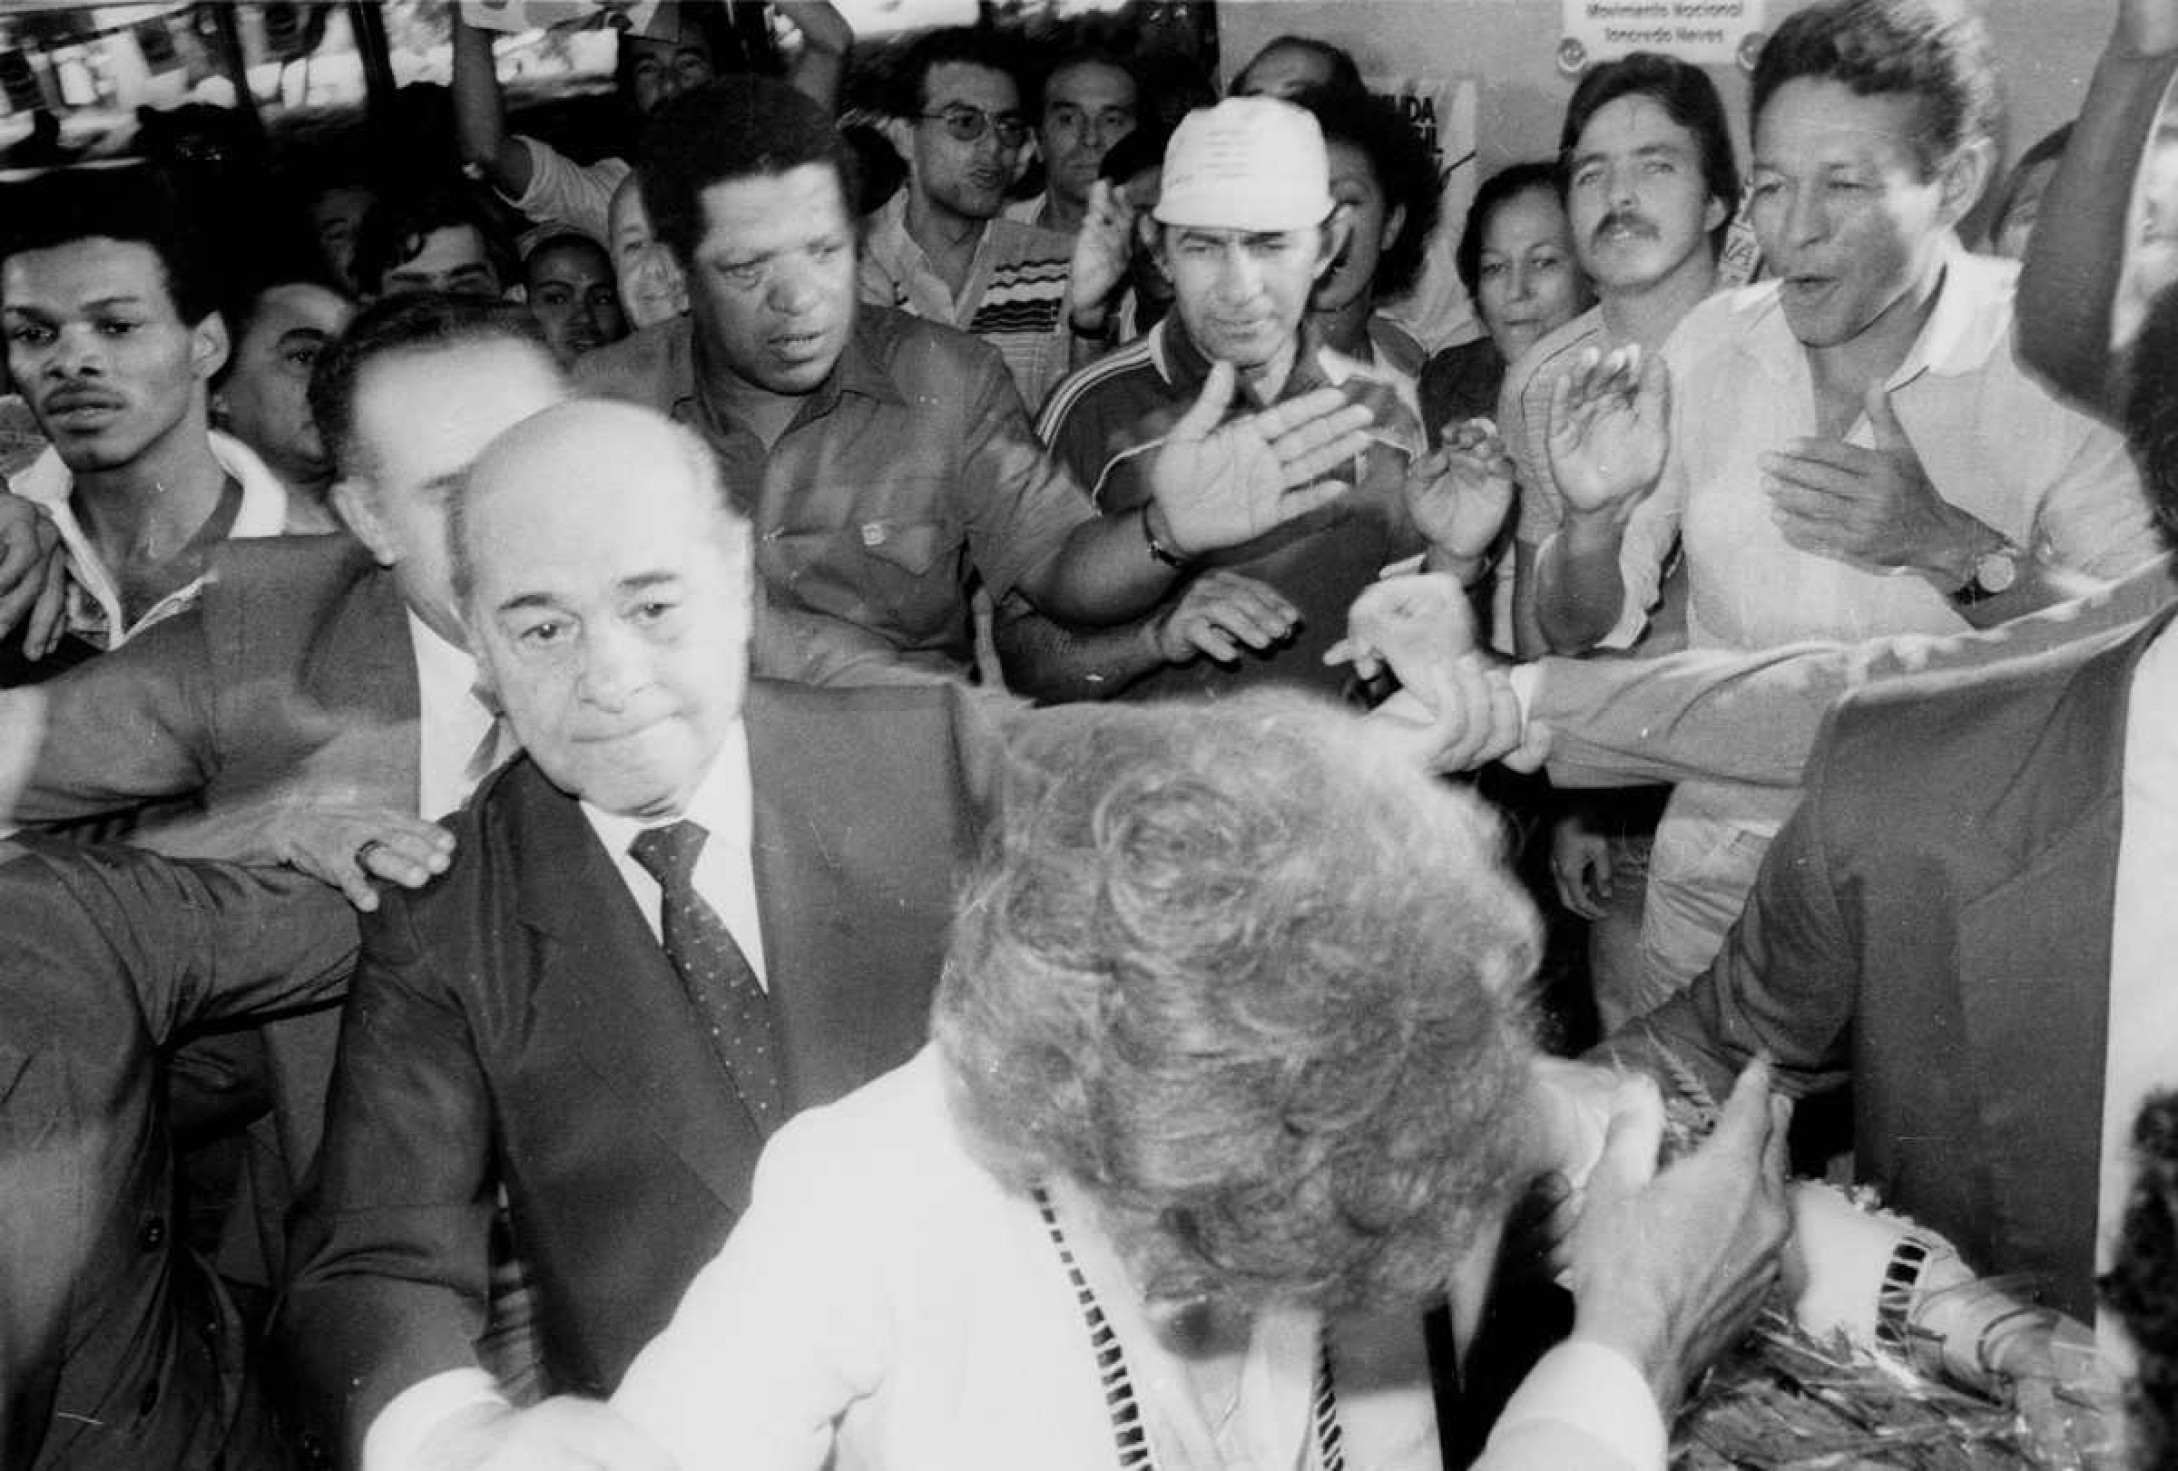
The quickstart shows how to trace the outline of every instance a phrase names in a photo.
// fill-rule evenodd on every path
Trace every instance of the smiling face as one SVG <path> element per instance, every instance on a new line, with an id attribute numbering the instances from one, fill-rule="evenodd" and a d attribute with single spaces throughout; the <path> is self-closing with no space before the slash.
<path id="1" fill-rule="evenodd" d="M 625 405 L 575 404 L 520 427 L 486 453 L 466 487 L 461 536 L 472 578 L 467 603 L 476 653 L 525 749 L 554 785 L 612 813 L 644 819 L 683 811 L 739 714 L 745 683 L 752 578 L 746 527 L 731 516 L 708 471 L 707 452 L 657 416 Z"/>
<path id="2" fill-rule="evenodd" d="M 1940 272 L 1948 227 L 1955 218 L 1943 169 L 1927 171 L 1916 145 L 1921 103 L 1907 94 L 1858 95 L 1839 82 L 1798 78 L 1776 89 L 1757 120 L 1750 217 L 1771 273 L 1780 280 L 1781 307 L 1794 336 L 1811 348 L 1835 347 L 1887 326 L 1909 333 Z"/>
<path id="3" fill-rule="evenodd" d="M 615 192 L 609 208 L 608 227 L 617 289 L 624 314 L 631 327 L 640 329 L 686 313 L 689 302 L 686 281 L 670 250 L 656 239 L 643 201 L 637 176 L 631 173 Z"/>
<path id="4" fill-rule="evenodd" d="M 988 220 L 1001 212 L 1007 187 L 1013 182 L 1025 137 L 1009 145 L 999 135 L 998 119 L 1021 125 L 1019 89 L 1007 74 L 969 62 L 941 62 L 929 68 L 923 90 L 923 117 L 896 121 L 894 132 L 910 167 L 910 186 L 935 210 L 966 220 Z M 983 113 L 982 131 L 970 141 L 954 137 L 942 114 L 968 109 Z"/>
<path id="5" fill-rule="evenodd" d="M 830 372 L 852 331 L 856 302 L 854 234 L 836 170 L 828 164 L 804 164 L 777 175 L 756 175 L 710 185 L 700 195 L 704 232 L 694 254 L 690 285 L 692 308 L 706 347 L 743 382 L 773 394 L 800 395 L 815 390 Z"/>
<path id="6" fill-rule="evenodd" d="M 322 481 L 332 468 L 306 397 L 311 372 L 322 349 L 343 331 L 354 309 L 343 297 L 321 286 L 298 282 L 269 287 L 260 297 L 246 330 L 234 347 L 233 367 L 217 391 L 217 404 L 225 428 L 257 452 L 270 468 L 291 484 Z"/>
<path id="7" fill-rule="evenodd" d="M 1394 244 L 1405 223 L 1405 208 L 1390 203 L 1368 153 L 1346 140 L 1327 142 L 1330 193 L 1345 213 L 1350 229 L 1347 246 L 1334 270 L 1315 289 L 1311 305 L 1318 311 L 1335 311 L 1350 305 L 1371 291 L 1384 250 Z"/>
<path id="8" fill-rule="evenodd" d="M 1586 308 L 1593 295 L 1574 255 L 1570 223 L 1555 190 L 1543 184 L 1507 197 L 1492 210 L 1484 224 L 1477 274 L 1477 306 L 1495 344 L 1507 363 L 1513 362 L 1533 343 Z"/>
<path id="9" fill-rule="evenodd" d="M 569 366 L 582 354 L 626 336 L 628 325 L 620 307 L 611 261 L 602 247 L 585 238 L 554 241 L 533 252 L 525 264 L 526 303 L 563 367 Z"/>
<path id="10" fill-rule="evenodd" d="M 1647 290 L 1710 255 L 1709 233 L 1725 220 L 1725 205 L 1709 196 L 1702 171 L 1699 140 L 1692 130 L 1674 121 L 1661 104 L 1647 94 L 1629 93 L 1602 106 L 1588 119 L 1569 161 L 1567 208 L 1580 261 L 1601 295 Z"/>
<path id="11" fill-rule="evenodd" d="M 1106 62 L 1084 59 L 1056 72 L 1046 81 L 1043 112 L 1038 134 L 1051 192 L 1078 208 L 1085 203 L 1106 152 L 1135 128 L 1137 121 L 1137 88 L 1125 70 Z"/>
<path id="12" fill-rule="evenodd" d="M 95 237 L 9 255 L 0 274 L 10 376 L 63 461 L 76 474 L 116 470 L 135 462 L 177 434 L 202 433 L 208 421 L 206 383 L 224 361 L 228 342 L 217 314 L 194 326 L 181 320 L 159 254 L 147 243 Z"/>

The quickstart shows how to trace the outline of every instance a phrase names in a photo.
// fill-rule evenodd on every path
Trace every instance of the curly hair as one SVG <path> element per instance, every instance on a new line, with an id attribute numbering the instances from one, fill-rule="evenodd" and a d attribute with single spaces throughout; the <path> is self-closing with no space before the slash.
<path id="1" fill-rule="evenodd" d="M 964 896 L 934 1011 L 933 1034 L 954 1075 L 966 1130 L 999 1176 L 1022 1183 L 1061 1173 L 1092 1194 L 1147 1296 L 1171 1303 L 1212 1296 L 1247 1305 L 1274 1299 L 1336 1307 L 1407 1300 L 1441 1283 L 1478 1221 L 1501 1203 L 1514 1176 L 1531 1030 L 1525 983 L 1539 954 L 1536 913 L 1501 863 L 1502 832 L 1483 804 L 1377 751 L 1351 713 L 1288 691 L 1218 702 L 1101 708 L 1017 743 L 999 819 Z"/>
<path id="2" fill-rule="evenodd" d="M 2178 291 L 2166 287 L 2152 303 L 2127 357 L 2130 372 L 2121 421 L 2126 440 L 2168 544 L 2178 542 Z"/>
<path id="3" fill-rule="evenodd" d="M 637 173 L 641 196 L 657 237 L 688 270 L 707 230 L 701 195 L 714 185 L 756 177 L 775 177 L 808 165 L 830 166 L 837 174 L 843 209 L 852 211 L 859 197 L 860 176 L 856 153 L 837 128 L 830 112 L 787 84 L 763 77 L 734 76 L 685 91 L 658 109 L 644 133 Z"/>
<path id="4" fill-rule="evenodd" d="M 1390 99 L 1368 92 L 1342 92 L 1326 86 L 1307 90 L 1293 100 L 1316 115 L 1327 145 L 1348 144 L 1365 156 L 1389 207 L 1404 208 L 1405 220 L 1393 242 L 1382 251 L 1372 286 L 1380 297 L 1398 296 L 1418 280 L 1441 213 L 1441 198 L 1434 162 L 1425 144 Z"/>
<path id="5" fill-rule="evenodd" d="M 1995 135 L 1999 110 L 1993 46 L 1984 21 L 1962 0 L 1829 0 L 1794 13 L 1780 25 L 1763 46 L 1752 76 L 1750 117 L 1756 127 L 1769 100 L 1787 82 L 1802 79 L 1838 82 L 1858 96 L 1909 95 L 1921 102 L 1921 127 L 1916 146 L 1925 172 L 1932 171 L 1962 147 Z"/>
<path id="6" fill-rule="evenodd" d="M 2135 1459 L 2141 1467 L 2166 1467 L 2178 1457 L 2178 1093 L 2163 1093 L 2149 1098 L 2135 1122 L 2132 1142 L 2139 1168 L 2124 1219 L 2115 1264 L 2099 1283 L 2104 1300 L 2121 1318 L 2138 1352 L 2137 1376 L 2132 1393 Z"/>

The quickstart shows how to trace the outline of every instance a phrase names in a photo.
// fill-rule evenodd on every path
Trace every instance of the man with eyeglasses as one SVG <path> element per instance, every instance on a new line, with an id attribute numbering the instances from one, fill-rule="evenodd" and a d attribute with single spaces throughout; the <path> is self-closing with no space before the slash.
<path id="1" fill-rule="evenodd" d="M 931 32 L 910 49 L 897 76 L 885 134 L 909 167 L 907 185 L 869 218 L 858 286 L 863 300 L 955 326 L 998 347 L 1026 403 L 1034 409 L 1072 366 L 1067 294 L 1074 241 L 1065 233 L 1005 217 L 1002 212 L 1031 130 L 1012 57 L 1001 39 L 986 31 L 958 28 Z"/>

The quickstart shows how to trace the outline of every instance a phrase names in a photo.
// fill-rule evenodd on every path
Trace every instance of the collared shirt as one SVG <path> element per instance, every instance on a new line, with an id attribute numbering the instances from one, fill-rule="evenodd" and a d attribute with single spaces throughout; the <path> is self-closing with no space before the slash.
<path id="1" fill-rule="evenodd" d="M 194 603 L 204 583 L 201 575 L 164 596 L 131 624 L 125 618 L 118 584 L 74 513 L 71 501 L 75 479 L 55 450 L 49 449 L 11 485 L 14 492 L 40 504 L 50 515 L 63 541 L 70 578 L 67 619 L 69 630 L 109 650 Z M 286 530 L 289 493 L 246 445 L 215 430 L 208 435 L 213 457 L 241 488 L 241 500 L 225 540 L 277 536 Z"/>
<path id="2" fill-rule="evenodd" d="M 729 729 L 711 765 L 679 817 L 699 823 L 708 835 L 695 866 L 693 880 L 697 893 L 723 921 L 761 983 L 768 988 L 753 866 L 753 791 L 745 729 L 737 719 Z M 610 813 L 584 800 L 581 810 L 605 847 L 653 933 L 662 940 L 662 886 L 632 854 L 631 846 L 640 833 L 677 819 L 638 819 Z"/>
<path id="3" fill-rule="evenodd" d="M 2178 905 L 2172 902 L 2172 878 L 2178 871 L 2178 638 L 2167 627 L 2141 656 L 2133 674 L 2127 709 L 2122 775 L 2122 817 L 2115 880 L 2100 1158 L 2096 1272 L 2100 1274 L 2112 1265 L 2134 1171 L 2131 1140 L 2133 1122 L 2151 1090 L 2178 1085 L 2178 985 L 2171 982 L 2170 957 L 2178 952 Z M 2105 1313 L 2098 1316 L 2098 1336 L 2126 1370 L 2131 1347 L 2116 1319 Z"/>
<path id="4" fill-rule="evenodd" d="M 472 768 L 472 760 L 487 737 L 504 728 L 478 694 L 478 668 L 473 655 L 439 635 L 411 609 L 406 611 L 407 626 L 416 661 L 419 696 L 419 815 L 434 821 L 456 810 L 466 801 L 483 771 Z M 512 752 L 512 737 L 501 738 L 494 762 Z"/>
<path id="5" fill-rule="evenodd" d="M 1041 446 L 995 351 L 958 332 L 890 310 L 864 307 L 839 362 L 768 451 L 753 430 L 713 412 L 698 393 L 697 343 L 688 318 L 660 324 L 580 359 L 575 376 L 590 392 L 653 406 L 702 433 L 717 454 L 728 493 L 756 527 L 756 567 L 774 598 L 869 629 L 907 653 L 938 653 L 964 673 L 973 661 L 970 588 L 977 577 L 997 598 L 1046 562 L 1093 512 Z"/>
<path id="6" fill-rule="evenodd" d="M 1225 568 L 1273 585 L 1301 611 L 1297 634 L 1269 658 L 1250 657 L 1231 670 L 1206 660 L 1159 670 L 1128 687 L 1127 698 L 1225 691 L 1253 681 L 1308 685 L 1334 693 L 1343 685 L 1344 671 L 1322 665 L 1322 655 L 1344 632 L 1346 608 L 1387 566 L 1425 549 L 1405 510 L 1402 491 L 1405 469 L 1424 444 L 1419 417 L 1393 380 L 1350 359 L 1314 346 L 1305 338 L 1280 396 L 1281 401 L 1332 384 L 1377 413 L 1369 434 L 1378 446 L 1351 469 L 1356 487 L 1339 500 L 1240 546 L 1203 558 L 1202 565 Z M 1158 446 L 1199 395 L 1211 365 L 1174 313 L 1158 323 L 1148 334 L 1069 378 L 1047 405 L 1038 427 L 1053 453 L 1090 491 L 1097 508 L 1109 518 L 1135 514 L 1153 495 L 1147 472 Z M 1256 411 L 1245 393 L 1236 395 L 1230 418 Z"/>
<path id="7" fill-rule="evenodd" d="M 969 332 L 999 349 L 1027 405 L 1039 405 L 1070 369 L 1071 338 L 1066 303 L 1074 239 L 1068 234 L 1003 216 L 986 222 L 958 298 L 932 268 L 927 254 L 906 230 L 908 190 L 904 188 L 869 217 L 859 269 L 860 295 L 865 304 L 895 308 Z"/>
<path id="8" fill-rule="evenodd" d="M 1758 456 L 1817 433 L 1813 384 L 1805 347 L 1793 336 L 1773 282 L 1710 298 L 1685 319 L 1663 350 L 1673 378 L 1671 447 L 1661 483 L 1629 520 L 1621 554 L 1627 606 L 1607 645 L 1628 646 L 1657 598 L 1672 541 L 1680 540 L 1688 567 L 1688 645 L 1753 649 L 1809 638 L 1855 641 L 1890 633 L 1960 631 L 1968 624 L 1948 599 L 1920 576 L 1898 576 L 1792 547 L 1773 519 Z M 2114 580 L 2162 551 L 2147 500 L 2119 433 L 2059 402 L 2017 364 L 2010 347 L 2015 265 L 1953 247 L 1933 309 L 1916 342 L 1886 383 L 1895 411 L 1936 491 L 2051 566 Z M 1847 442 L 1868 447 L 1874 438 L 1864 414 L 1847 434 Z"/>

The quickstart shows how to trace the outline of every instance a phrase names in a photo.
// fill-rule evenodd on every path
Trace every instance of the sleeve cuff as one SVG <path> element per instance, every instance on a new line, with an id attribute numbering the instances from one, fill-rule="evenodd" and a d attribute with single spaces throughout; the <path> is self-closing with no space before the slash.
<path id="1" fill-rule="evenodd" d="M 1644 1376 L 1622 1353 L 1599 1344 L 1574 1338 L 1553 1348 L 1528 1375 L 1505 1408 L 1492 1435 L 1493 1443 L 1527 1425 L 1543 1423 L 1575 1430 L 1605 1444 L 1626 1458 L 1633 1471 L 1665 1471 L 1668 1433 Z"/>
<path id="2" fill-rule="evenodd" d="M 409 1471 L 422 1463 L 422 1453 L 435 1432 L 457 1413 L 478 1406 L 512 1407 L 490 1374 L 479 1368 L 463 1368 L 435 1374 L 398 1393 L 373 1419 L 365 1435 L 361 1459 L 362 1471 Z"/>

